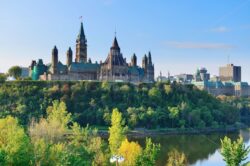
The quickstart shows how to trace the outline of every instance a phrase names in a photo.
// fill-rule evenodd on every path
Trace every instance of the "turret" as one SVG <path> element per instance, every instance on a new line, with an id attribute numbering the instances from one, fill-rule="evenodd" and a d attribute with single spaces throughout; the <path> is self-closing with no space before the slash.
<path id="1" fill-rule="evenodd" d="M 146 69 L 148 64 L 148 58 L 146 54 L 145 54 L 142 61 L 142 68 Z"/>
<path id="2" fill-rule="evenodd" d="M 70 46 L 67 52 L 67 63 L 66 61 L 68 67 L 69 66 L 73 63 L 72 62 L 73 54 Z"/>
<path id="3" fill-rule="evenodd" d="M 131 59 L 131 66 L 137 66 L 137 58 L 135 54 L 134 53 Z"/>
<path id="4" fill-rule="evenodd" d="M 52 51 L 52 73 L 55 74 L 57 73 L 57 69 L 58 59 L 58 50 L 56 46 L 55 46 Z"/>
<path id="5" fill-rule="evenodd" d="M 35 65 L 36 65 L 36 61 L 34 60 L 33 59 L 30 66 L 30 70 L 33 70 Z"/>
<path id="6" fill-rule="evenodd" d="M 34 60 L 32 60 L 31 65 L 29 67 L 29 75 L 31 78 L 32 75 L 32 71 L 33 73 L 34 68 L 36 65 L 36 61 Z"/>
<path id="7" fill-rule="evenodd" d="M 151 65 L 152 65 L 152 63 L 151 52 L 149 52 L 148 55 L 148 64 Z"/>
<path id="8" fill-rule="evenodd" d="M 145 80 L 148 82 L 154 82 L 154 66 L 152 62 L 151 52 L 149 52 L 147 57 L 147 55 L 144 56 L 143 61 L 142 67 L 144 68 L 145 76 Z"/>
<path id="9" fill-rule="evenodd" d="M 90 57 L 88 60 L 88 63 L 92 63 L 92 61 Z"/>

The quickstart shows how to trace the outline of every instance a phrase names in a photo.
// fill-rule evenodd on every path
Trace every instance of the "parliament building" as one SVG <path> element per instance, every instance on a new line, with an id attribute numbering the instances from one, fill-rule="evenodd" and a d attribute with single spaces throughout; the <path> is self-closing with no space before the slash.
<path id="1" fill-rule="evenodd" d="M 154 65 L 152 61 L 151 53 L 149 51 L 148 55 L 145 55 L 142 60 L 142 67 L 138 66 L 137 62 L 137 58 L 135 54 L 131 56 L 131 62 L 127 63 L 121 52 L 116 36 L 115 36 L 114 40 L 107 57 L 105 61 L 98 63 L 97 62 L 93 63 L 90 58 L 88 60 L 87 47 L 87 42 L 86 37 L 84 32 L 83 23 L 81 23 L 80 31 L 77 37 L 76 46 L 75 59 L 73 59 L 73 52 L 71 48 L 69 48 L 66 54 L 66 64 L 63 64 L 59 59 L 58 50 L 56 46 L 53 48 L 51 58 L 51 63 L 45 65 L 41 59 L 37 61 L 33 60 L 30 66 L 30 75 L 33 80 L 55 80 L 68 81 L 87 80 L 104 81 L 125 82 L 129 82 L 136 83 L 145 82 L 147 83 L 154 82 Z"/>

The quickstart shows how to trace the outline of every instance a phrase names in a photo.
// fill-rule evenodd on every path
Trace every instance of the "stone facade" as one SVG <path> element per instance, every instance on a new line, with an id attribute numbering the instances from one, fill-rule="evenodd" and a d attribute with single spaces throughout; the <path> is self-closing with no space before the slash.
<path id="1" fill-rule="evenodd" d="M 105 81 L 128 82 L 136 83 L 143 82 L 154 82 L 154 66 L 152 62 L 151 52 L 144 56 L 142 63 L 142 67 L 137 66 L 137 58 L 135 54 L 132 56 L 130 64 L 126 62 L 126 58 L 124 58 L 122 54 L 116 37 L 115 37 L 106 60 L 102 63 L 92 63 L 91 59 L 87 60 L 87 42 L 82 23 L 81 24 L 80 31 L 77 37 L 76 44 L 76 53 L 75 62 L 73 62 L 73 53 L 70 47 L 66 54 L 66 65 L 59 61 L 58 50 L 56 46 L 52 49 L 52 60 L 50 64 L 46 65 L 43 64 L 42 60 L 37 61 L 39 62 L 32 61 L 30 68 L 30 74 L 34 80 L 40 79 L 41 80 L 60 80 L 64 81 L 73 80 L 90 80 Z"/>
<path id="2" fill-rule="evenodd" d="M 116 81 L 120 82 L 121 81 L 138 83 L 136 82 L 154 82 L 154 65 L 153 65 L 151 60 L 150 59 L 150 63 L 147 62 L 147 63 L 143 61 L 143 66 L 142 68 L 138 66 L 137 65 L 137 58 L 135 54 L 132 56 L 131 61 L 128 65 L 120 50 L 120 48 L 118 44 L 117 38 L 115 37 L 111 48 L 107 58 L 104 63 L 101 63 L 100 78 L 101 81 Z M 149 52 L 148 56 L 145 55 L 146 58 L 150 58 L 151 59 L 151 53 Z"/>

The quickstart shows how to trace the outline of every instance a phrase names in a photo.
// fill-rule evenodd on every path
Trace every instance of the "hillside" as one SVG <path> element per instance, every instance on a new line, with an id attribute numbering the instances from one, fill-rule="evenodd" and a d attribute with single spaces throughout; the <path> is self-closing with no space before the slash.
<path id="1" fill-rule="evenodd" d="M 113 108 L 118 108 L 123 114 L 126 123 L 130 128 L 139 127 L 153 128 L 162 127 L 188 128 L 191 127 L 199 128 L 208 127 L 215 127 L 233 124 L 239 120 L 239 111 L 225 102 L 221 102 L 212 96 L 192 86 L 187 86 L 175 84 L 170 85 L 166 83 L 144 84 L 136 85 L 125 83 L 91 82 L 50 82 L 28 81 L 19 81 L 15 82 L 6 82 L 0 85 L 0 118 L 10 115 L 18 117 L 25 126 L 33 118 L 38 118 L 45 115 L 47 107 L 52 104 L 52 100 L 60 100 L 66 103 L 68 111 L 72 113 L 73 119 L 83 125 L 88 124 L 102 126 L 107 126 L 110 122 L 111 113 Z"/>

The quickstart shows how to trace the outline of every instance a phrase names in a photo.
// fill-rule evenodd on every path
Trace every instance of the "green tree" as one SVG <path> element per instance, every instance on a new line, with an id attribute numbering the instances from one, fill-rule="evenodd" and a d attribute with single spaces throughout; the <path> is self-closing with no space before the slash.
<path id="1" fill-rule="evenodd" d="M 29 128 L 29 132 L 32 139 L 32 140 L 36 141 L 34 140 L 44 139 L 46 142 L 53 143 L 60 141 L 64 139 L 64 135 L 67 133 L 68 129 L 68 125 L 71 120 L 71 114 L 67 112 L 66 104 L 63 102 L 53 101 L 53 106 L 49 106 L 47 109 L 47 119 L 41 118 L 37 124 L 34 120 L 32 122 Z"/>
<path id="2" fill-rule="evenodd" d="M 66 105 L 62 102 L 54 101 L 53 106 L 49 106 L 47 110 L 47 119 L 42 118 L 38 123 L 33 122 L 30 128 L 30 133 L 32 140 L 33 145 L 34 161 L 35 165 L 47 166 L 51 166 L 76 165 L 107 165 L 107 157 L 109 153 L 106 149 L 108 149 L 103 142 L 103 141 L 97 134 L 97 130 L 93 130 L 88 127 L 84 128 L 80 127 L 80 125 L 76 123 L 69 127 L 69 122 L 71 122 L 71 115 L 67 111 Z"/>
<path id="3" fill-rule="evenodd" d="M 49 106 L 47 110 L 47 112 L 48 118 L 47 116 L 48 122 L 52 123 L 55 122 L 56 122 L 60 123 L 62 127 L 67 128 L 67 126 L 71 120 L 71 115 L 72 114 L 68 113 L 66 105 L 64 102 L 60 102 L 56 100 L 56 101 L 53 102 L 53 106 Z"/>
<path id="4" fill-rule="evenodd" d="M 21 76 L 22 72 L 22 69 L 18 66 L 14 66 L 12 67 L 8 70 L 8 74 L 11 76 L 12 76 L 17 79 Z"/>
<path id="5" fill-rule="evenodd" d="M 169 109 L 169 117 L 172 121 L 172 127 L 173 129 L 174 120 L 178 118 L 179 114 L 180 111 L 179 111 L 178 107 L 171 107 L 167 108 Z"/>
<path id="6" fill-rule="evenodd" d="M 14 118 L 9 116 L 4 119 L 0 119 L 0 163 L 1 165 L 20 166 L 25 166 L 29 165 L 32 159 L 32 155 L 30 152 L 30 142 L 28 137 L 25 133 L 23 128 L 18 125 L 18 121 Z"/>
<path id="7" fill-rule="evenodd" d="M 49 155 L 47 159 L 49 161 L 48 164 L 50 166 L 65 166 L 70 165 L 70 164 L 68 160 L 68 152 L 67 148 L 66 143 L 55 143 L 57 144 L 53 144 L 49 146 Z"/>
<path id="8" fill-rule="evenodd" d="M 5 74 L 0 74 L 0 83 L 4 83 L 6 81 L 7 77 Z"/>
<path id="9" fill-rule="evenodd" d="M 139 155 L 136 162 L 136 166 L 155 166 L 156 160 L 158 155 L 160 151 L 160 144 L 155 144 L 151 142 L 153 141 L 149 138 L 146 138 L 146 146 L 141 155 Z"/>
<path id="10" fill-rule="evenodd" d="M 148 93 L 148 96 L 151 97 L 151 98 L 156 100 L 160 100 L 161 96 L 161 93 L 159 89 L 155 87 L 154 87 L 150 89 Z"/>
<path id="11" fill-rule="evenodd" d="M 186 157 L 184 153 L 178 152 L 178 150 L 174 149 L 168 153 L 168 160 L 166 165 L 164 166 L 185 166 L 187 165 L 187 161 Z"/>
<path id="12" fill-rule="evenodd" d="M 221 140 L 221 153 L 223 157 L 223 160 L 226 162 L 227 166 L 239 166 L 241 162 L 242 162 L 247 159 L 247 155 L 248 155 L 250 151 L 250 147 L 246 147 L 243 141 L 243 138 L 241 137 L 239 138 L 235 141 L 231 141 L 231 139 L 225 136 L 223 140 Z"/>
<path id="13" fill-rule="evenodd" d="M 125 138 L 125 129 L 122 124 L 122 113 L 120 113 L 118 109 L 114 109 L 112 113 L 111 120 L 111 127 L 109 129 L 109 136 L 110 134 L 108 141 L 109 139 L 109 144 L 112 155 L 118 154 L 117 153 L 119 148 L 122 142 Z"/>
<path id="14" fill-rule="evenodd" d="M 49 161 L 48 158 L 50 154 L 49 153 L 49 144 L 48 144 L 43 140 L 45 139 L 41 139 L 33 141 L 33 149 L 34 159 L 34 163 L 35 165 L 39 165 L 43 166 L 44 165 L 49 165 Z"/>
<path id="15" fill-rule="evenodd" d="M 111 121 L 112 108 L 116 107 L 123 111 L 123 117 L 131 128 L 142 127 L 150 128 L 155 127 L 172 127 L 171 120 L 169 117 L 169 111 L 166 111 L 168 107 L 177 106 L 180 110 L 178 118 L 173 119 L 173 127 L 177 127 L 181 126 L 186 127 L 208 127 L 235 124 L 239 119 L 240 112 L 243 120 L 248 122 L 248 118 L 250 114 L 249 99 L 233 99 L 229 98 L 225 101 L 220 101 L 204 92 L 186 85 L 172 84 L 142 84 L 136 85 L 124 83 L 93 82 L 86 84 L 86 82 L 65 82 L 15 81 L 17 82 L 3 83 L 0 87 L 0 117 L 6 117 L 6 115 L 16 116 L 21 124 L 28 125 L 29 119 L 33 117 L 37 119 L 43 116 L 46 117 L 46 109 L 53 100 L 58 100 L 63 101 L 67 104 L 68 108 L 72 114 L 72 118 L 82 126 L 87 124 L 94 125 L 104 125 L 109 126 Z M 171 87 L 171 91 L 169 95 L 165 92 L 164 85 L 170 85 L 166 87 Z M 242 103 L 242 106 L 238 107 L 239 103 Z M 129 107 L 134 108 L 127 111 Z M 147 109 L 152 107 L 152 110 Z M 237 106 L 241 111 L 236 108 Z"/>
<path id="16" fill-rule="evenodd" d="M 43 143 L 39 145 L 41 145 L 37 151 L 38 156 L 43 153 L 41 162 L 35 162 L 37 163 L 41 163 L 41 165 L 47 165 L 51 166 L 56 165 L 60 166 L 67 165 L 91 165 L 95 166 L 104 165 L 102 166 L 108 165 L 108 159 L 107 157 L 109 153 L 105 151 L 107 148 L 100 137 L 97 136 L 97 131 L 91 129 L 87 126 L 86 128 L 82 128 L 75 122 L 71 128 L 71 135 L 65 138 L 64 142 L 56 143 Z"/>
<path id="17" fill-rule="evenodd" d="M 164 90 L 167 95 L 169 95 L 171 93 L 172 89 L 171 90 L 171 85 L 166 84 L 165 86 L 164 84 Z"/>
<path id="18" fill-rule="evenodd" d="M 109 83 L 110 82 L 104 81 L 103 81 L 101 85 L 101 89 L 106 90 L 104 91 L 109 91 L 111 87 Z"/>
<path id="19" fill-rule="evenodd" d="M 108 149 L 101 138 L 97 135 L 97 130 L 93 129 L 91 130 L 88 126 L 84 128 L 82 128 L 76 123 L 75 122 L 71 128 L 72 130 L 72 136 L 69 137 L 70 143 L 69 141 L 70 149 L 70 160 L 72 165 L 91 165 L 92 162 L 92 165 L 107 165 L 108 161 L 107 155 L 105 155 L 110 153 L 106 150 Z"/>
<path id="20" fill-rule="evenodd" d="M 39 139 L 41 140 L 36 140 L 33 144 L 34 162 L 33 166 L 34 165 L 39 166 L 65 166 L 70 164 L 69 161 L 69 151 L 67 148 L 67 144 L 65 143 L 57 143 L 55 144 L 47 143 L 43 140 L 45 139 Z"/>

